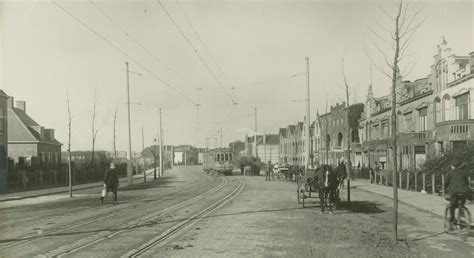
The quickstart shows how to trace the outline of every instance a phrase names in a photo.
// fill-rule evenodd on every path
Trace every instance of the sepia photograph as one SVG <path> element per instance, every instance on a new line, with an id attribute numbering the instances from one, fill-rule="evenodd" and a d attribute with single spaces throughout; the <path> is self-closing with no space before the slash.
<path id="1" fill-rule="evenodd" d="M 474 0 L 0 0 L 0 257 L 386 257 L 474 257 L 474 114 L 474 37 Z"/>

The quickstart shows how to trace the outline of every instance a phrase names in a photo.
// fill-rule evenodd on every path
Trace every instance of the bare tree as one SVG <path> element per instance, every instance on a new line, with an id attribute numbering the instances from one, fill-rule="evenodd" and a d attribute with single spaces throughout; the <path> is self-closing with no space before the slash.
<path id="1" fill-rule="evenodd" d="M 114 156 L 114 160 L 118 159 L 117 158 L 116 140 L 116 121 L 118 110 L 117 111 L 117 106 L 116 106 L 114 114 L 113 123 L 113 146 Z"/>
<path id="2" fill-rule="evenodd" d="M 350 113 L 349 92 L 349 87 L 346 76 L 344 68 L 344 57 L 342 60 L 342 73 L 344 81 L 344 85 L 346 93 L 346 101 L 347 105 L 346 112 L 346 125 L 347 151 L 346 156 L 347 164 L 346 169 L 347 167 L 347 201 L 349 205 L 351 201 L 350 196 L 350 189 L 351 167 L 351 154 L 350 156 L 351 148 L 351 134 Z"/>
<path id="3" fill-rule="evenodd" d="M 72 191 L 72 179 L 71 156 L 71 132 L 72 122 L 69 97 L 69 92 L 67 92 L 67 100 L 68 120 L 68 146 L 67 150 L 68 154 L 68 172 L 69 186 L 69 190 L 70 198 L 74 197 L 73 196 Z"/>
<path id="4" fill-rule="evenodd" d="M 92 124 L 91 134 L 92 138 L 92 144 L 91 163 L 91 169 L 95 168 L 94 167 L 95 162 L 95 145 L 99 129 L 96 129 L 95 125 L 96 117 L 96 93 L 94 93 L 93 105 Z"/>
<path id="5" fill-rule="evenodd" d="M 399 0 L 396 4 L 394 16 L 382 8 L 380 10 L 386 17 L 390 23 L 395 26 L 391 29 L 386 29 L 382 24 L 377 24 L 386 34 L 380 34 L 373 30 L 370 30 L 370 44 L 377 54 L 381 62 L 377 63 L 368 52 L 364 43 L 364 49 L 368 58 L 377 69 L 391 80 L 391 148 L 392 174 L 393 198 L 393 236 L 394 240 L 398 239 L 397 224 L 398 226 L 398 183 L 397 176 L 398 172 L 397 161 L 397 95 L 396 86 L 399 79 L 406 75 L 413 69 L 414 65 L 410 66 L 407 61 L 408 54 L 407 50 L 411 39 L 423 22 L 421 18 L 421 9 L 411 12 L 409 5 L 403 2 L 403 0 Z M 400 66 L 405 66 L 405 69 L 400 70 Z M 372 38 L 376 38 L 380 41 L 377 42 Z"/>

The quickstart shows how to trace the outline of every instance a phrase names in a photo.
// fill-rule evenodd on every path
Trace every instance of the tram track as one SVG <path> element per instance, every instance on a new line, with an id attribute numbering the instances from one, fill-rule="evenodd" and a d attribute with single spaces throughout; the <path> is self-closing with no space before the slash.
<path id="1" fill-rule="evenodd" d="M 37 233 L 28 235 L 22 237 L 22 239 L 14 242 L 10 242 L 0 243 L 0 248 L 4 249 L 7 248 L 12 248 L 30 241 L 46 237 L 64 232 L 90 224 L 101 221 L 129 212 L 129 211 L 137 208 L 142 204 L 134 204 L 130 207 L 127 207 L 127 209 L 123 209 L 113 210 L 104 214 L 105 213 L 98 214 L 94 216 L 81 220 L 66 227 L 56 230 L 42 231 L 41 235 Z M 215 178 L 203 173 L 207 180 L 203 183 L 194 186 L 190 188 L 185 187 L 192 184 L 193 184 L 194 180 L 190 180 L 190 183 L 185 186 L 180 186 L 186 189 L 191 192 L 199 188 L 203 187 L 212 183 Z M 135 197 L 129 200 L 129 202 L 134 202 L 138 200 L 143 199 L 143 195 L 138 197 Z M 177 189 L 167 189 L 166 192 L 162 192 L 160 193 L 166 195 L 171 193 Z M 188 171 L 188 174 L 195 178 L 198 177 L 193 173 Z M 160 198 L 151 202 L 159 202 Z"/>
<path id="2" fill-rule="evenodd" d="M 62 257 L 66 255 L 71 254 L 82 249 L 87 247 L 101 242 L 121 234 L 127 231 L 147 225 L 169 214 L 174 211 L 178 210 L 205 198 L 209 195 L 216 192 L 220 190 L 226 186 L 228 182 L 227 178 L 221 178 L 221 183 L 217 186 L 209 190 L 190 199 L 185 201 L 169 207 L 161 211 L 152 213 L 144 217 L 134 221 L 130 223 L 126 226 L 122 228 L 113 231 L 105 229 L 91 236 L 92 235 L 87 236 L 76 241 L 72 244 L 65 246 L 61 246 L 44 254 L 44 256 L 49 257 Z"/>
<path id="3" fill-rule="evenodd" d="M 123 256 L 132 257 L 138 257 L 150 251 L 155 247 L 165 243 L 168 240 L 178 235 L 185 230 L 191 226 L 196 223 L 202 218 L 210 214 L 232 200 L 240 194 L 244 188 L 245 185 L 243 180 L 239 179 L 239 183 L 237 187 L 230 193 L 199 212 L 193 216 L 190 217 L 178 224 L 170 228 L 160 235 L 152 239 L 143 245 L 137 248 L 132 250 Z"/>

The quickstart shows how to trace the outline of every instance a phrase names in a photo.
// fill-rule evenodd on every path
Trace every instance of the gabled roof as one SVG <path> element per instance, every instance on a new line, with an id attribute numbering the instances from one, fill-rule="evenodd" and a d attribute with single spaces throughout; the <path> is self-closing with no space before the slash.
<path id="1" fill-rule="evenodd" d="M 8 96 L 4 91 L 0 89 L 0 97 L 8 98 Z"/>
<path id="2" fill-rule="evenodd" d="M 61 145 L 61 143 L 55 139 L 50 139 L 46 137 L 42 137 L 33 127 L 40 127 L 40 125 L 35 121 L 27 114 L 23 110 L 16 108 L 8 108 L 8 141 L 11 142 L 19 141 L 26 142 L 37 142 L 41 143 L 57 145 Z"/>
<path id="3" fill-rule="evenodd" d="M 294 134 L 296 131 L 296 126 L 294 125 L 290 125 L 289 124 L 288 129 L 289 134 Z"/>
<path id="4" fill-rule="evenodd" d="M 39 126 L 31 117 L 22 110 L 17 108 L 13 108 L 14 113 L 16 114 L 18 118 L 22 121 L 23 124 L 29 127 L 34 126 Z"/>

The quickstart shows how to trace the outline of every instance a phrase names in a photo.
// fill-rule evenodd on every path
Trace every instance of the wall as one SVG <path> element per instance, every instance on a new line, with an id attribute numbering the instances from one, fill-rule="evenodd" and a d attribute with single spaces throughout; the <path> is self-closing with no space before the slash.
<path id="1" fill-rule="evenodd" d="M 0 130 L 0 192 L 7 190 L 7 184 L 8 162 L 8 135 L 8 124 L 7 113 L 8 115 L 7 108 L 7 98 L 0 96 L 0 110 L 1 112 L 0 117 L 3 121 L 3 130 Z"/>

